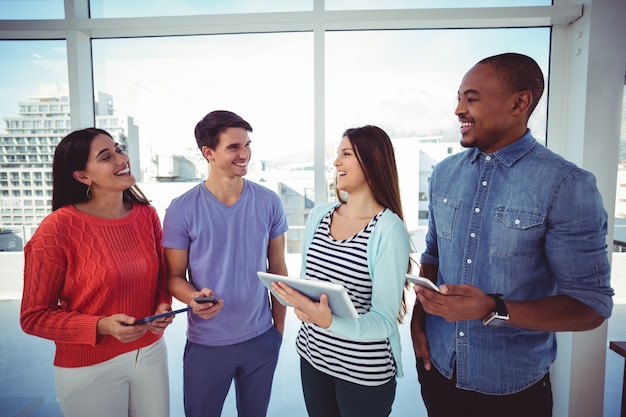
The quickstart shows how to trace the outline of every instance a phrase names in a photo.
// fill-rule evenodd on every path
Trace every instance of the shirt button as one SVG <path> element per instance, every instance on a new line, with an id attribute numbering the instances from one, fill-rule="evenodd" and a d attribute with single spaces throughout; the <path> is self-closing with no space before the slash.
<path id="1" fill-rule="evenodd" d="M 472 260 L 471 259 L 467 259 L 466 262 L 467 264 L 471 264 L 472 262 Z"/>
<path id="2" fill-rule="evenodd" d="M 482 181 L 482 185 L 485 186 L 487 185 L 487 181 Z"/>
<path id="3" fill-rule="evenodd" d="M 475 233 L 471 232 L 473 233 L 470 233 L 470 237 L 474 238 L 476 236 Z"/>
<path id="4" fill-rule="evenodd" d="M 464 337 L 464 332 L 460 331 L 462 332 L 459 332 L 459 336 L 462 337 Z"/>
<path id="5" fill-rule="evenodd" d="M 491 157 L 490 156 L 486 156 L 485 160 L 486 158 L 486 161 L 490 161 L 491 159 Z"/>
<path id="6" fill-rule="evenodd" d="M 518 219 L 515 219 L 514 223 L 517 225 L 518 225 L 522 222 Z"/>
<path id="7" fill-rule="evenodd" d="M 480 211 L 480 208 L 476 208 L 473 210 L 477 213 L 481 212 Z"/>
<path id="8" fill-rule="evenodd" d="M 443 201 L 445 203 L 447 203 L 448 199 L 446 198 L 444 198 Z"/>

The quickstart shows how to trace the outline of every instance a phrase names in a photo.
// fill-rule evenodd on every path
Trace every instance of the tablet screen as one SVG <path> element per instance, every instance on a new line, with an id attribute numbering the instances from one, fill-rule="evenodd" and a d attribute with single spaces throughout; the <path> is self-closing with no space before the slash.
<path id="1" fill-rule="evenodd" d="M 315 301 L 318 301 L 322 293 L 328 294 L 329 306 L 333 314 L 339 316 L 344 317 L 357 318 L 358 314 L 346 290 L 342 285 L 328 282 L 283 276 L 260 271 L 256 273 L 261 281 L 283 305 L 289 305 L 273 292 L 271 286 L 271 282 L 283 282 L 298 291 Z"/>

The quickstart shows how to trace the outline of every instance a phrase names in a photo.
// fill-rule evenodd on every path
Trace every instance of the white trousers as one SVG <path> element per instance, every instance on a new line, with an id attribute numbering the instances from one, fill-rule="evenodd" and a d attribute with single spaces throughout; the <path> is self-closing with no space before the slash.
<path id="1" fill-rule="evenodd" d="M 164 337 L 149 346 L 120 355 L 105 362 L 90 366 L 75 368 L 55 367 L 56 389 L 60 407 L 65 417 L 169 417 L 169 381 L 167 355 L 167 350 Z"/>

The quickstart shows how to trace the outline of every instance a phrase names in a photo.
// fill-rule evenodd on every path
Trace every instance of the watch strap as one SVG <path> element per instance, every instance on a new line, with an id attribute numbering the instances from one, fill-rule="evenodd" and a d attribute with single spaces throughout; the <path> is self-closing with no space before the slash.
<path id="1" fill-rule="evenodd" d="M 502 294 L 486 294 L 493 299 L 494 299 L 496 308 L 496 313 L 501 316 L 508 316 L 508 310 L 506 306 L 506 305 L 502 299 Z"/>

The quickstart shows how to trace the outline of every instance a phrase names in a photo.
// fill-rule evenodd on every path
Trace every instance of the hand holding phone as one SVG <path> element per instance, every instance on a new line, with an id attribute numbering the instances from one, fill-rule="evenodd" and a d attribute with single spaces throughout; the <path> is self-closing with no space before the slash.
<path id="1" fill-rule="evenodd" d="M 203 297 L 196 297 L 193 299 L 196 303 L 200 304 L 211 303 L 215 304 L 219 302 L 218 301 L 216 298 L 212 297 L 207 297 L 201 296 Z"/>
<path id="2" fill-rule="evenodd" d="M 439 288 L 429 279 L 424 277 L 420 277 L 409 274 L 404 275 L 411 283 L 439 292 Z"/>

